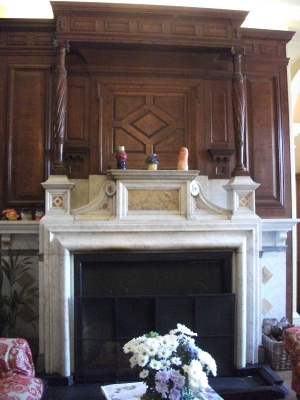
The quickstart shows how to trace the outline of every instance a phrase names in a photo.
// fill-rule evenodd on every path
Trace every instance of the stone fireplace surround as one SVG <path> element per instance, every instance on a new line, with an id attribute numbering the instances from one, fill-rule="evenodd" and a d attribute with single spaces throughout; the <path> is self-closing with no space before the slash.
<path id="1" fill-rule="evenodd" d="M 222 198 L 227 197 L 227 208 L 210 201 L 204 193 L 203 177 L 196 171 L 155 171 L 133 170 L 110 170 L 96 197 L 86 205 L 71 210 L 71 191 L 75 186 L 65 175 L 51 176 L 42 184 L 46 191 L 46 214 L 40 223 L 39 241 L 41 258 L 39 270 L 40 302 L 39 343 L 40 351 L 39 362 L 43 365 L 46 373 L 58 374 L 64 377 L 72 376 L 74 359 L 73 348 L 74 333 L 73 326 L 73 253 L 112 251 L 203 251 L 226 250 L 233 251 L 233 276 L 232 289 L 236 296 L 235 367 L 240 368 L 258 362 L 258 351 L 261 344 L 261 326 L 262 318 L 270 315 L 262 312 L 262 305 L 266 296 L 262 273 L 264 267 L 271 270 L 278 263 L 270 293 L 274 292 L 278 303 L 274 302 L 271 314 L 278 318 L 285 315 L 285 240 L 287 232 L 294 226 L 296 220 L 261 220 L 255 213 L 255 190 L 259 185 L 253 182 L 250 177 L 235 177 L 218 189 Z M 261 251 L 264 247 L 267 251 L 265 261 Z"/>

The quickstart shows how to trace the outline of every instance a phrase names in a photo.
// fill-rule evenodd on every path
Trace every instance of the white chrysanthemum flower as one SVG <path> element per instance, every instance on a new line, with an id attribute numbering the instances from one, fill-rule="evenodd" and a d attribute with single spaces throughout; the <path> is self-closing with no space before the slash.
<path id="1" fill-rule="evenodd" d="M 202 368 L 202 364 L 197 360 L 192 360 L 189 366 L 189 369 L 188 374 L 190 378 L 197 378 L 198 374 L 201 372 L 203 372 Z"/>
<path id="2" fill-rule="evenodd" d="M 148 355 L 148 348 L 146 344 L 147 343 L 141 343 L 135 348 L 135 352 L 139 354 L 140 355 Z"/>
<path id="3" fill-rule="evenodd" d="M 171 360 L 172 363 L 178 366 L 182 364 L 180 357 L 172 357 Z"/>
<path id="4" fill-rule="evenodd" d="M 199 376 L 198 379 L 200 382 L 200 387 L 201 389 L 205 389 L 208 385 L 208 378 L 206 374 L 202 371 Z"/>
<path id="5" fill-rule="evenodd" d="M 203 366 L 207 366 L 208 373 L 210 370 L 215 377 L 217 373 L 217 368 L 216 363 L 212 356 L 208 353 L 200 350 L 199 352 L 198 350 L 198 356 L 199 360 Z"/>
<path id="6" fill-rule="evenodd" d="M 193 393 L 194 392 L 195 392 L 200 389 L 198 380 L 195 378 L 189 378 L 188 382 L 189 384 L 189 386 Z"/>
<path id="7" fill-rule="evenodd" d="M 163 369 L 167 369 L 170 365 L 170 361 L 166 359 L 162 359 L 161 362 L 161 368 Z"/>
<path id="8" fill-rule="evenodd" d="M 178 340 L 178 336 L 173 334 L 168 334 L 164 336 L 167 343 L 168 347 L 173 348 L 171 349 L 176 350 L 179 344 Z"/>
<path id="9" fill-rule="evenodd" d="M 170 348 L 166 346 L 161 346 L 158 351 L 157 354 L 159 358 L 161 358 L 165 359 L 171 356 L 173 350 Z"/>
<path id="10" fill-rule="evenodd" d="M 126 343 L 123 347 L 124 352 L 127 353 L 132 352 L 134 351 L 137 344 L 135 339 L 132 340 Z"/>
<path id="11" fill-rule="evenodd" d="M 140 372 L 140 373 L 139 375 L 141 379 L 147 378 L 149 374 L 149 371 L 144 369 Z"/>
<path id="12" fill-rule="evenodd" d="M 146 355 L 139 354 L 137 357 L 137 364 L 142 367 L 146 365 L 149 361 L 149 357 L 150 356 Z"/>
<path id="13" fill-rule="evenodd" d="M 158 350 L 160 347 L 160 341 L 156 338 L 149 338 L 145 344 L 145 348 L 148 354 L 153 357 L 154 356 L 156 355 Z"/>
<path id="14" fill-rule="evenodd" d="M 206 388 L 208 385 L 208 379 L 206 375 L 202 370 L 196 377 L 189 378 L 188 383 L 189 381 L 189 386 L 193 392 L 197 392 L 198 390 L 202 390 Z"/>
<path id="15" fill-rule="evenodd" d="M 141 336 L 137 338 L 134 338 L 128 342 L 123 346 L 123 349 L 125 353 L 134 352 L 136 348 L 138 345 L 146 340 L 146 338 L 145 336 Z"/>
<path id="16" fill-rule="evenodd" d="M 166 334 L 168 335 L 160 336 L 159 340 L 161 345 L 165 347 L 169 347 L 174 350 L 176 350 L 178 346 L 178 336 L 174 335 Z"/>
<path id="17" fill-rule="evenodd" d="M 191 330 L 184 325 L 180 324 L 177 324 L 178 331 L 186 335 L 193 336 L 197 336 L 197 333 L 192 332 Z"/>
<path id="18" fill-rule="evenodd" d="M 136 366 L 137 365 L 137 361 L 138 361 L 137 355 L 133 355 L 129 360 L 131 367 L 132 368 Z"/>
<path id="19" fill-rule="evenodd" d="M 150 368 L 157 370 L 161 369 L 161 362 L 157 360 L 153 359 L 152 359 L 149 364 Z"/>
<path id="20" fill-rule="evenodd" d="M 182 366 L 182 368 L 184 372 L 184 373 L 188 373 L 189 371 L 189 366 L 185 364 L 185 365 Z"/>

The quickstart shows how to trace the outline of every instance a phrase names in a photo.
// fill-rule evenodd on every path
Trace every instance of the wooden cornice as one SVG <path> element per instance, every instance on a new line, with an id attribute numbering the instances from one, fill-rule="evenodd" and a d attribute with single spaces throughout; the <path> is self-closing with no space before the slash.
<path id="1" fill-rule="evenodd" d="M 29 49 L 32 51 L 31 55 L 45 52 L 50 53 L 54 52 L 53 42 L 55 33 L 55 21 L 46 19 L 20 19 L 0 18 L 0 51 L 5 53 L 5 55 L 18 53 L 20 56 L 23 52 L 27 53 Z"/>
<path id="2" fill-rule="evenodd" d="M 178 46 L 211 47 L 226 48 L 239 45 L 241 41 L 240 27 L 249 12 L 241 11 L 206 9 L 186 7 L 177 7 L 141 5 L 96 3 L 64 2 L 50 2 L 52 7 L 57 26 L 56 34 L 58 38 L 65 38 L 71 42 L 93 42 L 102 43 L 167 45 Z"/>

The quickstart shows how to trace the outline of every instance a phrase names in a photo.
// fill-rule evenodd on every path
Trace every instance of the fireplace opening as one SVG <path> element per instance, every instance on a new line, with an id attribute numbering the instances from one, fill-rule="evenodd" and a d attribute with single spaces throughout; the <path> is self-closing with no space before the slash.
<path id="1" fill-rule="evenodd" d="M 232 252 L 228 251 L 204 252 L 110 252 L 74 254 L 74 378 L 76 382 L 97 382 L 106 383 L 138 380 L 138 371 L 129 367 L 129 354 L 124 354 L 122 347 L 127 341 L 150 331 L 156 331 L 163 335 L 176 327 L 177 323 L 184 324 L 198 334 L 195 341 L 199 347 L 208 352 L 217 360 L 218 376 L 231 376 L 234 372 L 235 297 L 232 291 Z"/>

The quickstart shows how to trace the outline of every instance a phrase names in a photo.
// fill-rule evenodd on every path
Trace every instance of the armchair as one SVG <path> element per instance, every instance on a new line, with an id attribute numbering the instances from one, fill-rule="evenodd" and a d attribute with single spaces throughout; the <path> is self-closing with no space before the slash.
<path id="1" fill-rule="evenodd" d="M 14 399 L 15 400 L 38 400 L 42 398 L 43 390 L 43 383 L 41 379 L 35 377 L 35 372 L 34 365 L 30 348 L 26 340 L 21 338 L 12 339 L 10 338 L 0 338 L 0 400 Z"/>
<path id="2" fill-rule="evenodd" d="M 282 341 L 284 345 L 286 352 L 290 358 L 291 362 L 292 372 L 292 376 L 291 387 L 296 393 L 297 399 L 300 399 L 300 326 L 284 329 L 282 335 Z"/>

